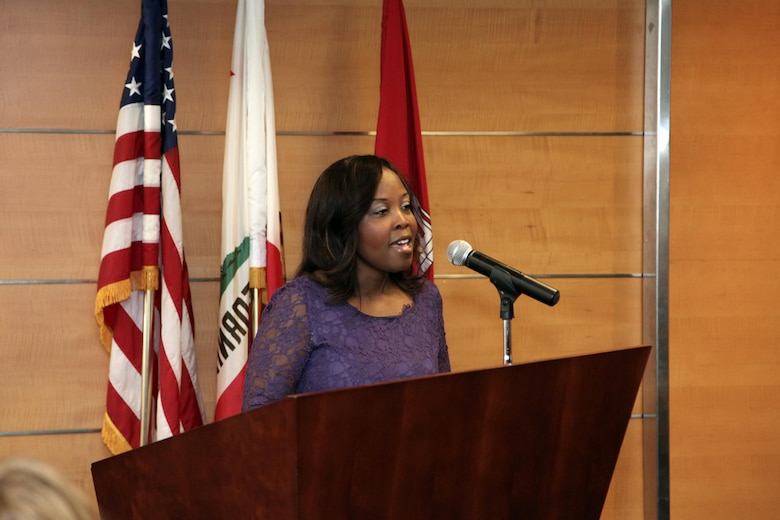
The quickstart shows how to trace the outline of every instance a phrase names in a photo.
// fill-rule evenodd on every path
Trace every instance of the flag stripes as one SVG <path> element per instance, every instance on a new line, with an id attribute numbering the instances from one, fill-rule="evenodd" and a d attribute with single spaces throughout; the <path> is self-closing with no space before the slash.
<path id="1" fill-rule="evenodd" d="M 205 420 L 195 361 L 194 323 L 187 267 L 184 254 L 181 212 L 181 179 L 175 121 L 175 102 L 172 66 L 172 47 L 165 0 L 143 0 L 141 19 L 132 52 L 131 62 L 118 115 L 113 168 L 109 191 L 96 301 L 96 314 L 102 343 L 110 352 L 108 386 L 103 431 L 104 442 L 114 454 L 141 446 L 142 381 L 144 292 L 150 290 L 154 299 L 150 352 L 152 390 L 155 422 L 150 425 L 148 441 L 158 440 L 202 425 Z"/>

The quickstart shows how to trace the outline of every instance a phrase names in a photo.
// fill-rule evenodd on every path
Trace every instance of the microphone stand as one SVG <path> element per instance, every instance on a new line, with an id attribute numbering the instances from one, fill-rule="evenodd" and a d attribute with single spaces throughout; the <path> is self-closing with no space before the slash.
<path id="1" fill-rule="evenodd" d="M 514 317 L 514 303 L 521 293 L 516 289 L 511 276 L 508 272 L 495 265 L 491 271 L 489 279 L 497 289 L 500 296 L 500 316 L 503 321 L 503 326 L 504 366 L 512 365 L 511 326 L 511 321 Z"/>

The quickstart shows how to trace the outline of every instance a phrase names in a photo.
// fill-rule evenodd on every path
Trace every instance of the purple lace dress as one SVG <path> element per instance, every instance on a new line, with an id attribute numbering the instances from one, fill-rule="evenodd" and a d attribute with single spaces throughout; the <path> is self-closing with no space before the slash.
<path id="1" fill-rule="evenodd" d="M 349 304 L 328 304 L 328 291 L 309 277 L 303 276 L 292 280 L 275 292 L 263 314 L 260 330 L 249 353 L 243 397 L 244 411 L 284 398 L 290 395 L 394 380 L 451 371 L 445 336 L 440 293 L 434 283 L 426 282 L 423 289 L 399 316 L 377 317 L 364 314 Z"/>

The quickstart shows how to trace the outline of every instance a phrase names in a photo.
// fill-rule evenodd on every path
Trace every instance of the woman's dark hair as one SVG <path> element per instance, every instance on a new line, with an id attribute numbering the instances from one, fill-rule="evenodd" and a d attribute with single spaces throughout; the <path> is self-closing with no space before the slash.
<path id="1" fill-rule="evenodd" d="M 396 173 L 411 197 L 413 212 L 418 224 L 418 232 L 414 239 L 414 259 L 410 270 L 390 274 L 390 278 L 408 294 L 413 295 L 421 289 L 424 279 L 418 273 L 419 254 L 422 250 L 422 232 L 420 203 L 405 179 L 391 163 L 385 159 L 374 155 L 354 155 L 337 161 L 324 170 L 317 180 L 312 190 L 306 211 L 303 235 L 303 259 L 295 276 L 318 274 L 317 280 L 331 292 L 334 301 L 343 302 L 353 295 L 357 288 L 358 225 L 372 204 L 385 168 Z"/>

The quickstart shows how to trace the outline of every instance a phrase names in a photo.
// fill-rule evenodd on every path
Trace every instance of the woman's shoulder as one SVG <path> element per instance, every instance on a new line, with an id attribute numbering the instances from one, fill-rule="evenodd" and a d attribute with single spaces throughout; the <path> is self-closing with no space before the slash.
<path id="1" fill-rule="evenodd" d="M 417 297 L 422 300 L 428 300 L 436 302 L 441 302 L 441 295 L 438 288 L 435 283 L 425 279 L 419 293 L 418 293 Z"/>
<path id="2" fill-rule="evenodd" d="M 271 299 L 272 304 L 282 301 L 308 301 L 310 297 L 319 295 L 326 290 L 323 287 L 309 276 L 304 275 L 288 280 L 285 284 L 275 291 Z"/>

